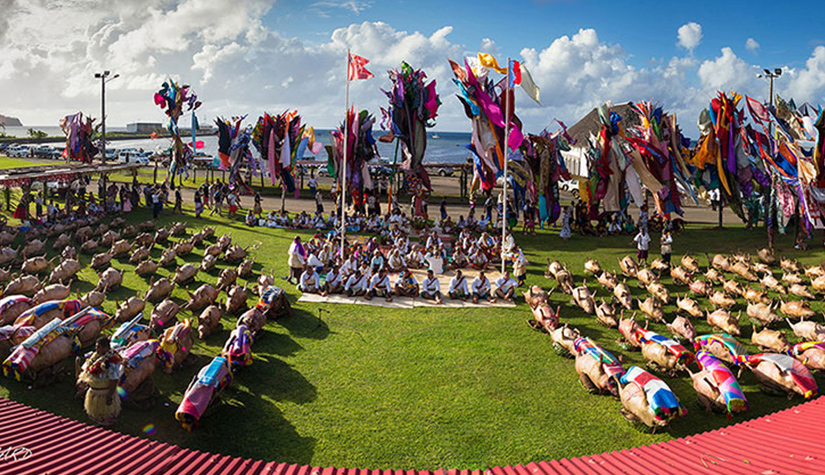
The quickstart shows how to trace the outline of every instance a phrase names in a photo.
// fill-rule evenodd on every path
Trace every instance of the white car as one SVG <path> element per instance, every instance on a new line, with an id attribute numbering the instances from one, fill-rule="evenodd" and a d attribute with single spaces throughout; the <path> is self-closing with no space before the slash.
<path id="1" fill-rule="evenodd" d="M 30 157 L 31 152 L 29 146 L 17 146 L 15 147 L 11 147 L 6 150 L 6 155 L 11 158 L 26 158 Z"/>

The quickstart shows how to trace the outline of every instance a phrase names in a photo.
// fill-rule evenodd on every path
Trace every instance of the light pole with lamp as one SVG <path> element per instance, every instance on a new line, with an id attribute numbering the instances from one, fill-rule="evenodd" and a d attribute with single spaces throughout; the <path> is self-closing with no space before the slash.
<path id="1" fill-rule="evenodd" d="M 768 108 L 773 114 L 774 110 L 773 104 L 774 98 L 774 80 L 780 77 L 783 72 L 781 68 L 776 68 L 772 71 L 764 67 L 763 73 L 759 73 L 755 76 L 760 79 L 764 78 L 769 81 L 769 95 Z M 772 197 L 772 191 L 767 194 L 768 198 L 768 205 L 766 210 L 767 214 L 766 225 L 768 233 L 768 247 L 772 249 L 774 240 L 773 231 L 773 224 L 776 218 L 775 213 L 775 201 Z M 769 121 L 769 139 L 773 134 L 773 124 Z M 799 218 L 797 218 L 797 227 L 798 229 Z M 797 216 L 799 214 L 797 204 Z M 772 178 L 773 181 L 773 174 L 771 174 Z"/>
<path id="2" fill-rule="evenodd" d="M 119 77 L 119 74 L 115 74 L 109 78 L 111 71 L 105 70 L 101 73 L 95 73 L 94 77 L 101 80 L 101 119 L 102 129 L 101 133 L 102 155 L 101 160 L 105 165 L 106 159 L 106 123 L 105 100 L 105 87 L 106 83 Z"/>

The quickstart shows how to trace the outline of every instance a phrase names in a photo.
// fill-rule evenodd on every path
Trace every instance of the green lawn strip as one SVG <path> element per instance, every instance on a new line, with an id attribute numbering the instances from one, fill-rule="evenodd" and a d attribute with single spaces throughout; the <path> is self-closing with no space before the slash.
<path id="1" fill-rule="evenodd" d="M 521 301 L 514 309 L 431 309 L 399 310 L 357 305 L 321 306 L 330 311 L 318 318 L 318 304 L 294 304 L 299 296 L 293 286 L 285 287 L 296 310 L 294 318 L 268 322 L 265 333 L 253 344 L 254 364 L 237 373 L 221 404 L 210 411 L 196 430 L 188 434 L 174 419 L 174 411 L 191 379 L 220 349 L 237 318 L 225 315 L 222 329 L 196 345 L 184 366 L 167 376 L 159 370 L 153 375 L 159 395 L 152 409 L 125 408 L 116 427 L 122 432 L 200 450 L 248 458 L 327 466 L 392 469 L 478 468 L 584 455 L 662 441 L 731 424 L 723 416 L 700 411 L 688 376 L 662 376 L 686 405 L 690 413 L 666 431 L 652 435 L 627 423 L 619 413 L 620 403 L 611 397 L 588 395 L 578 382 L 573 360 L 561 358 L 552 351 L 549 337 L 528 328 L 529 308 Z M 610 295 L 582 272 L 584 260 L 597 257 L 605 268 L 618 270 L 617 258 L 634 253 L 629 237 L 587 238 L 576 236 L 565 243 L 552 228 L 533 236 L 516 235 L 530 262 L 527 283 L 549 288 L 554 284 L 543 275 L 548 257 L 566 262 L 579 284 L 584 278 L 600 299 Z M 286 276 L 286 251 L 295 233 L 308 237 L 312 232 L 254 228 L 219 217 L 197 220 L 187 213 L 190 234 L 203 225 L 215 225 L 218 235 L 229 231 L 237 243 L 254 246 L 255 274 L 248 282 L 251 290 L 260 271 Z M 738 226 L 721 231 L 692 227 L 674 242 L 674 261 L 688 250 L 705 266 L 704 252 L 754 251 L 765 242 L 764 230 L 747 231 Z M 76 420 L 87 421 L 80 400 L 74 400 L 71 378 L 48 388 L 28 388 L 28 384 L 1 378 L 0 395 Z M 561 319 L 624 359 L 625 366 L 644 363 L 640 353 L 622 351 L 617 344 L 618 330 L 601 328 L 594 319 L 568 304 L 569 297 L 556 291 L 550 299 L 561 308 Z M 752 409 L 734 422 L 762 415 L 799 403 L 761 394 L 752 375 L 746 371 L 740 379 Z M 111 292 L 103 310 L 114 313 L 117 302 L 146 289 L 150 280 L 137 277 L 127 259 L 113 263 L 126 274 L 122 288 Z M 780 253 L 810 264 L 822 260 L 822 252 L 795 252 L 789 235 L 778 238 Z M 72 286 L 83 294 L 98 281 L 93 270 L 86 268 Z M 199 273 L 189 290 L 206 282 L 214 284 L 223 262 L 212 273 Z M 750 327 L 743 315 L 743 343 L 752 352 L 758 351 L 749 343 Z M 128 217 L 133 224 L 152 217 L 142 208 Z M 182 218 L 165 212 L 156 223 L 161 226 Z M 202 248 L 177 261 L 199 263 Z M 186 289 L 176 288 L 172 296 L 182 305 L 187 299 Z M 669 275 L 661 278 L 673 293 L 683 294 L 687 288 L 672 286 Z M 711 331 L 704 322 L 694 321 L 700 334 Z M 662 323 L 649 326 L 661 334 L 669 334 Z M 634 281 L 628 281 L 635 296 L 644 295 Z M 673 319 L 675 305 L 665 307 L 666 319 Z M 156 433 L 147 435 L 142 428 L 153 423 Z M 171 277 L 173 270 L 161 269 L 158 275 Z M 822 302 L 813 302 L 814 310 L 823 311 Z M 196 317 L 183 310 L 178 319 Z M 159 259 L 162 249 L 156 246 L 152 256 Z M 80 256 L 81 263 L 88 265 L 91 256 Z"/>

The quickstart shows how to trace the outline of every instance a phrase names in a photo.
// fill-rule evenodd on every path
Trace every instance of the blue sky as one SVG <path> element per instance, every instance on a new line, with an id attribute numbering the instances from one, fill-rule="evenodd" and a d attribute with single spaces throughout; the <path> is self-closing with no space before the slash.
<path id="1" fill-rule="evenodd" d="M 778 12 L 780 5 L 774 2 L 742 1 L 725 2 L 703 1 L 678 2 L 646 1 L 621 2 L 617 1 L 538 0 L 488 1 L 383 0 L 374 2 L 344 1 L 315 2 L 300 0 L 284 0 L 276 5 L 265 17 L 266 22 L 285 34 L 320 43 L 326 41 L 334 29 L 365 21 L 380 21 L 389 23 L 399 30 L 430 32 L 447 25 L 453 26 L 452 40 L 472 50 L 478 48 L 484 38 L 491 38 L 497 43 L 501 54 L 517 57 L 523 47 L 542 48 L 556 37 L 575 34 L 580 28 L 595 28 L 603 42 L 621 45 L 632 57 L 632 63 L 639 66 L 685 52 L 677 46 L 676 30 L 685 23 L 696 22 L 703 27 L 703 42 L 693 51 L 696 57 L 715 55 L 726 45 L 766 67 L 803 66 L 812 48 L 825 43 L 825 33 L 819 21 L 786 21 L 788 11 Z M 823 2 L 797 1 L 792 4 L 793 11 L 823 13 Z M 756 40 L 762 47 L 755 53 L 746 52 L 745 43 L 748 38 Z M 783 18 L 782 24 L 777 26 L 777 16 Z"/>
<path id="2" fill-rule="evenodd" d="M 783 67 L 783 76 L 777 83 L 777 93 L 801 102 L 825 103 L 825 35 L 818 21 L 823 7 L 809 0 L 783 7 L 765 2 L 611 2 L 519 0 L 515 1 L 349 0 L 144 0 L 140 1 L 54 0 L 47 2 L 0 0 L 5 15 L 0 18 L 0 113 L 19 117 L 25 124 L 51 125 L 67 114 L 82 111 L 95 115 L 99 107 L 99 85 L 91 79 L 96 71 L 108 68 L 121 76 L 108 87 L 109 123 L 165 120 L 150 98 L 168 76 L 191 84 L 203 102 L 201 113 L 206 123 L 219 116 L 249 115 L 251 121 L 262 113 L 296 108 L 309 124 L 330 129 L 341 121 L 344 92 L 342 75 L 347 47 L 370 60 L 375 79 L 352 84 L 352 102 L 376 115 L 387 100 L 379 90 L 390 85 L 384 72 L 406 61 L 436 79 L 443 102 L 436 130 L 465 131 L 470 127 L 454 95 L 456 91 L 447 61 L 484 50 L 495 54 L 502 63 L 508 55 L 521 58 L 542 90 L 542 106 L 534 104 L 523 94 L 517 93 L 517 112 L 530 131 L 538 131 L 557 118 L 571 124 L 602 102 L 655 101 L 678 116 L 684 131 L 696 137 L 696 117 L 719 90 L 732 90 L 766 100 L 768 84 L 755 76 L 764 67 Z"/>

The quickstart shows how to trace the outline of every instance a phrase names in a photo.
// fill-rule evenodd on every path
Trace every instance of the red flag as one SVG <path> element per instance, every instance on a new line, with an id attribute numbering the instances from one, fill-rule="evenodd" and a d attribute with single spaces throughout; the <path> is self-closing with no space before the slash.
<path id="1" fill-rule="evenodd" d="M 374 77 L 374 75 L 365 68 L 366 64 L 370 61 L 360 56 L 350 54 L 348 62 L 348 80 L 367 79 Z"/>
<path id="2" fill-rule="evenodd" d="M 516 85 L 520 85 L 522 81 L 522 77 L 520 64 L 517 60 L 511 60 L 508 69 L 508 73 L 509 87 L 513 88 L 512 87 Z"/>

